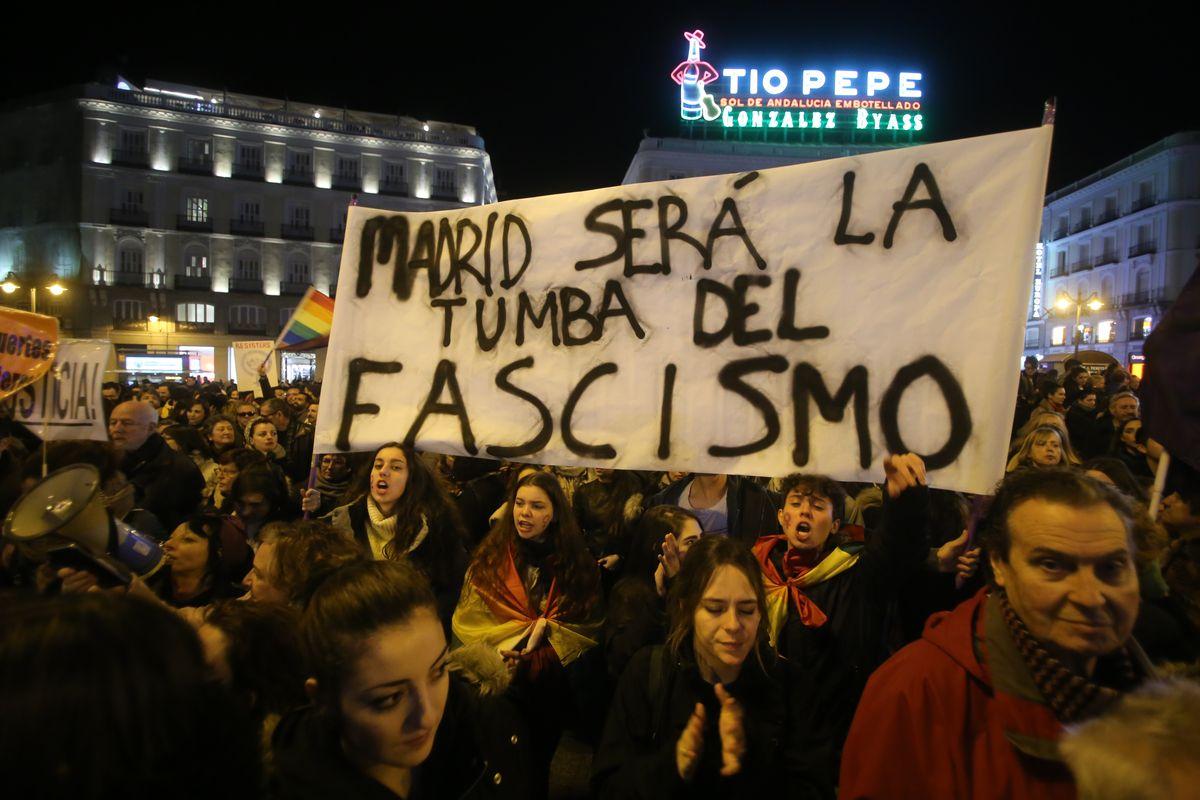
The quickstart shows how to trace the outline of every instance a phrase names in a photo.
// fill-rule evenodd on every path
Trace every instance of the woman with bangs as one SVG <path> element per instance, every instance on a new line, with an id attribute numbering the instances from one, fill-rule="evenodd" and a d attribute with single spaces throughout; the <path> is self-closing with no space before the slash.
<path id="1" fill-rule="evenodd" d="M 508 502 L 509 513 L 503 515 L 475 552 L 453 621 L 454 638 L 464 645 L 484 644 L 502 656 L 518 685 L 529 687 L 528 700 L 522 707 L 531 728 L 533 772 L 530 782 L 533 797 L 545 797 L 548 789 L 549 766 L 572 704 L 568 667 L 577 675 L 589 669 L 580 659 L 596 645 L 603 613 L 599 569 L 588 551 L 558 480 L 547 472 L 532 472 L 519 480 Z"/>
<path id="2" fill-rule="evenodd" d="M 351 503 L 335 508 L 322 519 L 334 527 L 349 532 L 374 560 L 410 559 L 432 583 L 438 602 L 439 616 L 447 627 L 460 593 L 468 559 L 460 517 L 454 504 L 436 477 L 412 447 L 389 441 L 374 452 L 365 483 L 359 487 L 361 495 Z M 311 514 L 319 509 L 322 495 L 314 488 L 303 493 L 302 508 Z"/>
<path id="3" fill-rule="evenodd" d="M 1026 435 L 1020 447 L 1007 464 L 1006 472 L 1010 473 L 1021 468 L 1046 469 L 1068 467 L 1078 467 L 1081 463 L 1071 447 L 1069 439 L 1058 426 L 1039 426 Z"/>

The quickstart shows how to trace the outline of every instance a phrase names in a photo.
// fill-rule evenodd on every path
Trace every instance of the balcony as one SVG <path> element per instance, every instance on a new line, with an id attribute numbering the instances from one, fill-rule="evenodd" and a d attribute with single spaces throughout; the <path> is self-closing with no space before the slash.
<path id="1" fill-rule="evenodd" d="M 345 233 L 344 227 L 336 227 L 334 228 L 330 228 L 329 233 L 329 241 L 332 243 L 341 243 L 344 241 Z"/>
<path id="2" fill-rule="evenodd" d="M 121 208 L 110 208 L 109 220 L 111 224 L 136 226 L 145 227 L 149 227 L 149 215 L 147 210 L 143 208 L 137 208 L 123 207 Z"/>
<path id="3" fill-rule="evenodd" d="M 299 296 L 304 294 L 311 284 L 307 281 L 302 282 L 296 281 L 282 281 L 280 284 L 280 294 L 288 296 Z"/>
<path id="4" fill-rule="evenodd" d="M 1140 197 L 1131 203 L 1130 213 L 1133 213 L 1152 207 L 1157 204 L 1157 200 L 1153 197 L 1147 196 L 1145 197 Z"/>
<path id="5" fill-rule="evenodd" d="M 267 327 L 265 322 L 237 322 L 230 320 L 227 325 L 227 331 L 231 334 L 243 334 L 266 335 L 267 331 Z"/>
<path id="6" fill-rule="evenodd" d="M 174 281 L 176 290 L 188 290 L 211 291 L 212 285 L 212 279 L 210 275 L 200 275 L 196 276 L 182 275 L 176 275 Z"/>
<path id="7" fill-rule="evenodd" d="M 308 186 L 312 186 L 314 182 L 312 167 L 305 167 L 293 166 L 287 168 L 284 173 L 283 182 L 286 184 Z"/>
<path id="8" fill-rule="evenodd" d="M 204 232 L 209 233 L 213 233 L 213 222 L 211 218 L 202 220 L 190 218 L 187 214 L 176 214 L 176 229 L 182 231 Z"/>
<path id="9" fill-rule="evenodd" d="M 1095 258 L 1095 267 L 1099 268 L 1111 264 L 1118 263 L 1119 259 L 1115 250 L 1113 251 L 1104 252 Z"/>
<path id="10" fill-rule="evenodd" d="M 1070 273 L 1072 274 L 1092 269 L 1094 265 L 1093 261 L 1090 259 L 1080 259 L 1071 264 Z"/>
<path id="11" fill-rule="evenodd" d="M 117 286 L 128 287 L 156 288 L 163 283 L 162 276 L 148 274 L 142 271 L 121 271 L 119 270 L 112 273 L 113 285 Z"/>
<path id="12" fill-rule="evenodd" d="M 111 162 L 114 165 L 144 168 L 149 168 L 149 156 L 147 151 L 140 149 L 127 149 L 117 148 L 112 151 Z"/>
<path id="13" fill-rule="evenodd" d="M 211 322 L 203 322 L 177 321 L 175 325 L 176 332 L 199 333 L 215 333 L 215 323 Z"/>
<path id="14" fill-rule="evenodd" d="M 341 190 L 358 191 L 361 187 L 361 179 L 358 174 L 346 173 L 335 173 L 332 177 L 332 188 Z"/>
<path id="15" fill-rule="evenodd" d="M 314 230 L 312 226 L 307 225 L 281 224 L 281 238 L 295 240 L 312 241 L 314 238 Z"/>
<path id="16" fill-rule="evenodd" d="M 112 325 L 113 330 L 128 331 L 148 331 L 148 321 L 145 319 L 121 319 L 113 318 Z"/>
<path id="17" fill-rule="evenodd" d="M 261 278 L 235 278 L 229 279 L 229 291 L 233 292 L 262 294 L 263 289 L 263 282 Z"/>
<path id="18" fill-rule="evenodd" d="M 1094 226 L 1090 217 L 1082 218 L 1073 225 L 1072 226 L 1070 231 L 1072 235 L 1089 229 Z"/>
<path id="19" fill-rule="evenodd" d="M 177 172 L 202 175 L 211 175 L 213 171 L 213 162 L 211 157 L 203 156 L 198 157 L 180 156 L 177 160 Z"/>
<path id="20" fill-rule="evenodd" d="M 1059 225 L 1055 230 L 1051 238 L 1053 240 L 1058 240 L 1063 238 L 1068 235 L 1068 230 L 1067 226 L 1063 225 Z"/>
<path id="21" fill-rule="evenodd" d="M 1119 216 L 1118 212 L 1114 209 L 1111 209 L 1104 212 L 1097 221 L 1097 225 L 1101 225 L 1116 220 Z"/>
<path id="22" fill-rule="evenodd" d="M 409 196 L 409 186 L 406 181 L 398 180 L 391 180 L 386 178 L 380 182 L 379 191 L 383 195 L 404 196 Z"/>
<path id="23" fill-rule="evenodd" d="M 1156 253 L 1156 243 L 1152 241 L 1147 241 L 1133 244 L 1129 247 L 1128 256 L 1132 258 L 1143 255 L 1148 255 Z"/>
<path id="24" fill-rule="evenodd" d="M 457 187 L 451 186 L 441 186 L 435 185 L 432 189 L 432 199 L 459 202 L 460 200 L 459 193 Z"/>
<path id="25" fill-rule="evenodd" d="M 1121 307 L 1129 307 L 1146 305 L 1157 302 L 1160 298 L 1160 292 L 1153 290 L 1145 290 L 1122 295 L 1117 301 L 1117 305 Z"/>
<path id="26" fill-rule="evenodd" d="M 234 162 L 232 170 L 232 175 L 234 178 L 250 180 L 264 180 L 264 165 L 260 162 Z"/>
<path id="27" fill-rule="evenodd" d="M 230 235 L 263 237 L 265 228 L 263 220 L 245 219 L 230 219 Z"/>

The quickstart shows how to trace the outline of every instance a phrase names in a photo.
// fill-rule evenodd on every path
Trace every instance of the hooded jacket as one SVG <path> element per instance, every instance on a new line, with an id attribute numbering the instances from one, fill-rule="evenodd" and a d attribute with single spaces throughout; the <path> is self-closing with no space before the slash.
<path id="1" fill-rule="evenodd" d="M 1063 728 L 1038 690 L 1002 618 L 998 601 L 983 590 L 953 610 L 931 616 L 921 639 L 904 648 L 873 674 L 862 698 L 843 752 L 839 798 L 850 800 L 859 798 L 979 800 L 1008 798 L 1068 800 L 1076 796 L 1075 785 L 1057 750 Z"/>

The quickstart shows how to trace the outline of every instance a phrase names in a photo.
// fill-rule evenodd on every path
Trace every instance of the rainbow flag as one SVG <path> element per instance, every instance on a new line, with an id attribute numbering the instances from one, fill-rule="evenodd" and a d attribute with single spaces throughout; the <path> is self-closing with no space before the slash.
<path id="1" fill-rule="evenodd" d="M 310 286 L 277 339 L 275 345 L 276 350 L 307 350 L 326 346 L 330 335 L 334 308 L 334 300 Z"/>

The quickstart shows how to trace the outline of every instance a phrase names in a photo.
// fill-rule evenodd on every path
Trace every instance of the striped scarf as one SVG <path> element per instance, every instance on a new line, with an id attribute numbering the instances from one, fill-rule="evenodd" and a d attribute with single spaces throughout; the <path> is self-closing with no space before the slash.
<path id="1" fill-rule="evenodd" d="M 1004 592 L 998 592 L 1003 617 L 1015 644 L 1031 674 L 1033 681 L 1058 720 L 1065 725 L 1100 713 L 1119 698 L 1121 692 L 1079 675 L 1048 652 L 1039 640 L 1034 637 L 1009 603 Z M 1114 656 L 1122 685 L 1131 687 L 1137 680 L 1132 661 L 1126 649 L 1122 648 Z"/>

